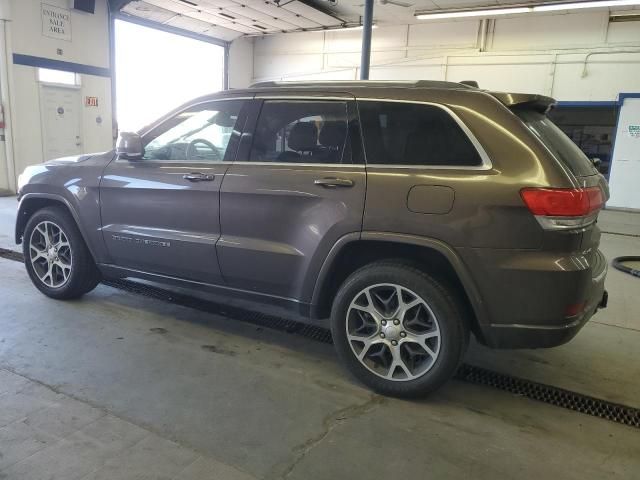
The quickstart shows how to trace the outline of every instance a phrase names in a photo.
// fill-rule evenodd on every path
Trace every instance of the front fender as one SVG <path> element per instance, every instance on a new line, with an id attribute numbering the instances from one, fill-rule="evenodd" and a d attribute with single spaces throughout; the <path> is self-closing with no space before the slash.
<path id="1" fill-rule="evenodd" d="M 15 244 L 22 244 L 24 232 L 27 223 L 31 215 L 36 211 L 44 207 L 58 205 L 64 207 L 72 216 L 86 244 L 95 260 L 96 257 L 95 242 L 88 233 L 79 213 L 69 200 L 62 195 L 53 193 L 25 193 L 21 198 L 18 207 L 15 229 Z"/>

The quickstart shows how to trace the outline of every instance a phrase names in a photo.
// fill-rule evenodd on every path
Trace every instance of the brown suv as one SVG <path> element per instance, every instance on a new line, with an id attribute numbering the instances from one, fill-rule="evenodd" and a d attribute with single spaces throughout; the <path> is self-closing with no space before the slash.
<path id="1" fill-rule="evenodd" d="M 46 295 L 62 299 L 77 297 L 93 289 L 101 277 L 135 277 L 218 291 L 225 295 L 278 304 L 299 313 L 303 321 L 331 326 L 338 355 L 353 374 L 379 393 L 402 396 L 419 395 L 436 389 L 454 373 L 464 355 L 471 331 L 481 343 L 500 348 L 550 347 L 569 341 L 600 306 L 606 306 L 606 261 L 598 249 L 600 233 L 595 221 L 608 196 L 607 184 L 588 159 L 545 115 L 555 102 L 544 96 L 490 92 L 455 83 L 422 81 L 413 83 L 368 82 L 287 84 L 270 83 L 200 98 L 176 110 L 137 134 L 122 134 L 116 151 L 57 160 L 28 168 L 21 177 L 16 242 L 23 242 L 27 270 L 35 285 Z"/>

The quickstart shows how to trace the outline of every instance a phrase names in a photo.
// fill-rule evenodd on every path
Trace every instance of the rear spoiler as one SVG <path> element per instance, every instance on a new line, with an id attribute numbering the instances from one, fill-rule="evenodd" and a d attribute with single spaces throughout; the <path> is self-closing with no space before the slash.
<path id="1" fill-rule="evenodd" d="M 556 100 L 550 97 L 536 94 L 508 93 L 500 92 L 488 92 L 493 96 L 510 109 L 514 109 L 533 110 L 542 113 L 546 113 L 556 105 Z"/>

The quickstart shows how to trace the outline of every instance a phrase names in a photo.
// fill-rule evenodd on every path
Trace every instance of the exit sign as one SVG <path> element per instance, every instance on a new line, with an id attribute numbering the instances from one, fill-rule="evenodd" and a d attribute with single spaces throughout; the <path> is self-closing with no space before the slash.
<path id="1" fill-rule="evenodd" d="M 88 107 L 98 107 L 98 97 L 92 97 L 88 96 L 86 97 L 85 98 L 85 106 Z"/>

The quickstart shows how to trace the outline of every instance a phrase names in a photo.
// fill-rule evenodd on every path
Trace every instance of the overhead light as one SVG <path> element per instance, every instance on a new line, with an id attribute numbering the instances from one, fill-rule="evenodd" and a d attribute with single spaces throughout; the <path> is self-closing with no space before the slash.
<path id="1" fill-rule="evenodd" d="M 615 23 L 619 22 L 623 22 L 640 21 L 640 13 L 633 13 L 633 11 L 625 14 L 620 13 L 612 14 L 610 16 L 610 22 Z"/>
<path id="2" fill-rule="evenodd" d="M 429 20 L 453 18 L 478 17 L 490 17 L 500 15 L 507 15 L 553 11 L 564 11 L 577 9 L 598 8 L 602 8 L 640 5 L 640 0 L 594 0 L 594 1 L 568 2 L 562 2 L 534 5 L 526 6 L 522 5 L 504 8 L 489 8 L 477 9 L 455 10 L 436 12 L 424 12 L 415 14 L 416 19 L 423 20 Z"/>
<path id="3" fill-rule="evenodd" d="M 624 6 L 640 5 L 640 0 L 598 0 L 594 1 L 590 1 L 567 3 L 558 3 L 534 6 L 533 9 L 534 12 L 555 11 L 579 9 L 592 8 L 600 8 Z"/>
<path id="4" fill-rule="evenodd" d="M 444 12 L 415 14 L 415 17 L 420 20 L 442 19 L 447 18 L 481 17 L 501 15 L 528 13 L 532 11 L 532 7 L 514 7 L 512 8 L 478 9 L 474 10 L 464 10 Z"/>
<path id="5" fill-rule="evenodd" d="M 357 25 L 353 26 L 349 26 L 333 28 L 328 29 L 328 30 L 335 31 L 348 31 L 361 30 L 363 29 L 363 25 Z M 377 24 L 373 24 L 371 29 L 373 29 L 377 28 Z"/>

